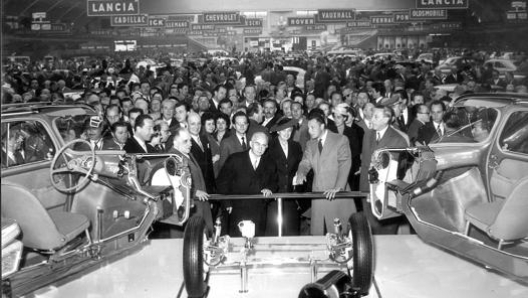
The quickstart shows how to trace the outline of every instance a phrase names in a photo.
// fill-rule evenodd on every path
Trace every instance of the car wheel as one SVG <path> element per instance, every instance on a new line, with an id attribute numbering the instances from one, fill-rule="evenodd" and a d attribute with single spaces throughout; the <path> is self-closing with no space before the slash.
<path id="1" fill-rule="evenodd" d="M 183 269 L 185 286 L 189 297 L 202 297 L 205 295 L 207 288 L 207 282 L 208 268 L 204 261 L 204 243 L 207 238 L 204 218 L 195 215 L 190 218 L 185 229 L 184 235 L 183 258 Z"/>
<path id="2" fill-rule="evenodd" d="M 353 213 L 349 219 L 351 237 L 353 248 L 353 269 L 352 278 L 353 288 L 358 289 L 360 294 L 363 296 L 368 294 L 372 282 L 373 264 L 373 250 L 371 229 L 366 217 L 363 212 Z M 351 268 L 349 268 L 349 275 L 351 272 Z"/>

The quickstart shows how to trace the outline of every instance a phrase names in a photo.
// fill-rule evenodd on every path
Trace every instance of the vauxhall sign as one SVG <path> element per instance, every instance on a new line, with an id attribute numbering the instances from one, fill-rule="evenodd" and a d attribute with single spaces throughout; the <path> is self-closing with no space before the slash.
<path id="1" fill-rule="evenodd" d="M 139 15 L 139 0 L 87 0 L 87 16 L 103 16 L 126 15 Z"/>
<path id="2" fill-rule="evenodd" d="M 319 10 L 317 16 L 317 21 L 321 23 L 337 23 L 351 21 L 355 19 L 354 12 L 354 10 Z"/>
<path id="3" fill-rule="evenodd" d="M 421 9 L 467 9 L 469 6 L 469 0 L 417 0 L 416 7 L 416 8 Z"/>

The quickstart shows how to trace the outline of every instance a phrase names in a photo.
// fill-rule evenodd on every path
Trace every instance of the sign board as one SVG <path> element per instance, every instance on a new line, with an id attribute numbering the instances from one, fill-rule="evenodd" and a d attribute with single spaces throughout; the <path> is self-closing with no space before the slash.
<path id="1" fill-rule="evenodd" d="M 204 30 L 202 35 L 205 37 L 215 37 L 219 36 L 219 33 L 217 32 L 205 31 Z"/>
<path id="2" fill-rule="evenodd" d="M 394 22 L 398 23 L 401 22 L 409 22 L 410 20 L 409 11 L 404 11 L 406 12 L 397 12 L 393 13 Z"/>
<path id="3" fill-rule="evenodd" d="M 140 11 L 139 10 L 139 0 L 121 0 L 117 1 L 111 0 L 87 0 L 87 16 L 104 16 L 127 15 L 138 15 Z"/>
<path id="4" fill-rule="evenodd" d="M 392 15 L 381 15 L 377 16 L 371 16 L 370 18 L 370 22 L 372 25 L 389 24 L 393 24 L 394 22 L 394 16 Z"/>
<path id="5" fill-rule="evenodd" d="M 261 35 L 262 33 L 262 29 L 260 28 L 244 28 L 243 30 L 243 34 L 246 35 Z"/>
<path id="6" fill-rule="evenodd" d="M 288 26 L 295 26 L 314 25 L 315 23 L 315 19 L 312 17 L 308 18 L 298 17 L 290 17 L 292 18 L 287 18 L 287 22 Z"/>
<path id="7" fill-rule="evenodd" d="M 186 21 L 167 20 L 165 22 L 165 27 L 168 28 L 189 28 L 189 23 L 190 22 Z"/>
<path id="8" fill-rule="evenodd" d="M 430 24 L 429 29 L 434 31 L 447 30 L 457 30 L 462 28 L 462 23 L 460 22 L 439 22 L 441 23 L 436 23 Z"/>
<path id="9" fill-rule="evenodd" d="M 258 47 L 259 43 L 258 40 L 250 40 L 249 42 L 249 46 L 252 47 Z"/>
<path id="10" fill-rule="evenodd" d="M 186 21 L 190 23 L 191 23 L 195 20 L 195 16 L 193 15 L 170 15 L 169 17 L 168 15 L 168 20 L 175 21 Z"/>
<path id="11" fill-rule="evenodd" d="M 132 16 L 111 16 L 111 26 L 148 26 L 149 24 L 149 19 L 148 15 L 144 14 L 140 15 Z"/>
<path id="12" fill-rule="evenodd" d="M 469 6 L 469 0 L 417 0 L 416 7 L 416 8 L 421 9 L 467 9 Z"/>
<path id="13" fill-rule="evenodd" d="M 244 26 L 249 27 L 262 27 L 263 25 L 263 20 L 259 18 L 244 18 Z"/>
<path id="14" fill-rule="evenodd" d="M 447 10 L 443 9 L 411 9 L 410 12 L 410 20 L 430 20 L 447 19 Z"/>
<path id="15" fill-rule="evenodd" d="M 355 21 L 347 22 L 347 27 L 358 28 L 368 28 L 372 27 L 370 20 L 359 20 Z"/>
<path id="16" fill-rule="evenodd" d="M 148 26 L 151 27 L 164 27 L 166 26 L 165 19 L 163 18 L 156 18 L 150 17 L 148 21 Z"/>
<path id="17" fill-rule="evenodd" d="M 45 19 L 46 17 L 46 12 L 34 12 L 36 13 L 32 13 L 32 18 L 35 19 Z"/>
<path id="18" fill-rule="evenodd" d="M 506 20 L 510 22 L 515 21 L 526 21 L 527 19 L 527 11 L 507 11 L 506 14 Z"/>
<path id="19" fill-rule="evenodd" d="M 317 22 L 324 23 L 337 23 L 351 21 L 355 19 L 354 12 L 354 10 L 340 10 L 334 9 L 336 10 L 318 10 L 317 18 Z"/>
<path id="20" fill-rule="evenodd" d="M 186 34 L 191 35 L 202 35 L 203 33 L 203 31 L 199 30 L 191 30 Z"/>
<path id="21" fill-rule="evenodd" d="M 305 28 L 306 31 L 323 31 L 327 30 L 327 25 L 323 24 L 319 24 L 315 25 L 306 25 Z"/>
<path id="22" fill-rule="evenodd" d="M 200 31 L 198 30 L 209 31 L 214 31 L 215 29 L 215 25 L 209 24 L 191 24 L 191 30 L 195 30 Z"/>
<path id="23" fill-rule="evenodd" d="M 203 13 L 203 21 L 204 23 L 213 24 L 240 24 L 240 14 L 237 12 L 211 12 L 207 13 Z"/>
<path id="24" fill-rule="evenodd" d="M 188 28 L 171 28 L 169 32 L 173 34 L 187 34 L 188 32 Z"/>
<path id="25" fill-rule="evenodd" d="M 216 27 L 215 30 L 215 32 L 221 33 L 225 33 L 227 32 L 227 28 L 223 27 Z"/>

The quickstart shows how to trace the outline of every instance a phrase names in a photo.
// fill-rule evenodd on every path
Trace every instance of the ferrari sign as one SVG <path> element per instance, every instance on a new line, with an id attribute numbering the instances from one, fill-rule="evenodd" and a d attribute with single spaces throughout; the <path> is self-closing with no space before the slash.
<path id="1" fill-rule="evenodd" d="M 469 6 L 469 0 L 417 0 L 416 8 L 423 9 L 467 9 Z"/>
<path id="2" fill-rule="evenodd" d="M 106 0 L 87 0 L 87 16 L 103 16 L 126 15 L 139 15 L 139 0 L 124 0 L 120 1 Z"/>

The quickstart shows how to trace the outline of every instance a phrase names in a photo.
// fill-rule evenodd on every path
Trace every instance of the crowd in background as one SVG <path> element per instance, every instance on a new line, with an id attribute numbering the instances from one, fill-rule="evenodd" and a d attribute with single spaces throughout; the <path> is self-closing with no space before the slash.
<path id="1" fill-rule="evenodd" d="M 192 193 L 197 201 L 207 201 L 211 193 L 239 194 L 305 191 L 328 191 L 317 186 L 318 176 L 326 170 L 316 170 L 315 164 L 307 156 L 315 139 L 329 140 L 327 132 L 346 137 L 347 151 L 336 153 L 338 158 L 347 157 L 345 185 L 334 189 L 368 191 L 368 171 L 370 167 L 370 156 L 375 149 L 393 146 L 403 147 L 434 142 L 451 130 L 456 117 L 450 110 L 457 98 L 470 93 L 499 92 L 527 93 L 527 80 L 482 65 L 489 55 L 482 52 L 460 52 L 470 63 L 443 71 L 435 68 L 439 59 L 448 53 L 439 51 L 432 61 L 409 62 L 395 54 L 382 60 L 365 60 L 353 57 L 328 58 L 323 54 L 309 55 L 305 52 L 290 56 L 266 53 L 247 53 L 236 55 L 235 59 L 216 59 L 210 56 L 191 56 L 172 59 L 166 55 L 151 57 L 157 64 L 137 66 L 143 57 L 118 57 L 39 60 L 27 63 L 5 61 L 2 71 L 2 104 L 45 102 L 57 104 L 87 104 L 100 114 L 82 130 L 63 137 L 67 139 L 83 138 L 90 141 L 97 150 L 124 150 L 130 153 L 182 153 L 198 166 L 200 178 L 193 176 L 193 181 L 202 179 L 203 184 Z M 315 217 L 309 213 L 310 203 L 291 200 L 285 207 L 286 235 L 309 234 L 301 219 Z M 253 188 L 241 189 L 231 182 L 242 178 L 233 174 L 252 170 L 235 168 L 239 152 L 248 152 L 257 176 L 248 182 L 260 184 Z M 274 222 L 276 204 L 271 200 L 259 207 L 262 234 L 270 235 L 276 233 Z M 207 209 L 207 217 L 222 216 L 243 217 L 239 211 L 250 212 L 253 207 L 234 203 Z M 292 74 L 283 70 L 288 64 L 306 70 L 302 83 Z M 348 200 L 358 210 L 368 208 L 363 200 Z M 528 69 L 526 56 L 518 54 L 519 69 Z M 375 232 L 395 233 L 393 227 L 379 227 Z M 305 174 L 300 169 L 304 162 L 311 165 Z M 303 173 L 303 181 L 293 179 Z M 447 84 L 452 84 L 453 88 L 442 88 Z M 319 148 L 319 156 L 326 152 Z"/>

